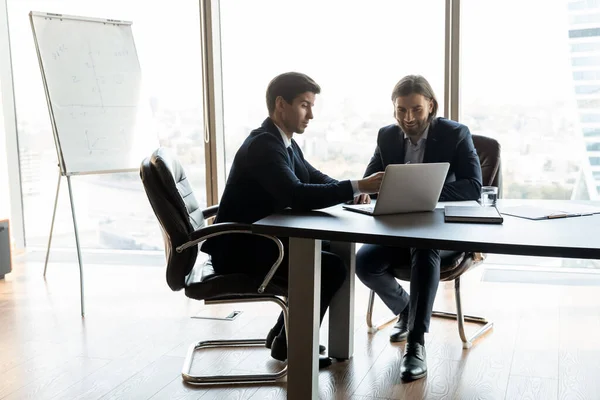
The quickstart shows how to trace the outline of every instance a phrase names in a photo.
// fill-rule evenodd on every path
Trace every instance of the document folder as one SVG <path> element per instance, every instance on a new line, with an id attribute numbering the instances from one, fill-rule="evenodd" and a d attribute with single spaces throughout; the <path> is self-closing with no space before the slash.
<path id="1" fill-rule="evenodd" d="M 503 223 L 503 218 L 495 207 L 486 207 L 480 206 L 474 207 L 452 206 L 445 206 L 444 211 L 445 216 L 444 218 L 445 222 L 455 222 L 478 223 L 501 224 Z"/>

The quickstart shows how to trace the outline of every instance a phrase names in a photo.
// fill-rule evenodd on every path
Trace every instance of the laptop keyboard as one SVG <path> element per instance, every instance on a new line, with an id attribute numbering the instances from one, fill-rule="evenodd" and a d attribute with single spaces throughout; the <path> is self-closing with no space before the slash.
<path id="1" fill-rule="evenodd" d="M 363 211 L 372 212 L 374 211 L 374 206 L 369 205 L 366 205 L 362 206 L 357 206 L 356 208 Z"/>

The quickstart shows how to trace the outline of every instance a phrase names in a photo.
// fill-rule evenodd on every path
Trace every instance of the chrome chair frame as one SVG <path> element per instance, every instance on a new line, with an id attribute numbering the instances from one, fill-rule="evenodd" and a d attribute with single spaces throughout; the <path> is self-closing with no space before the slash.
<path id="1" fill-rule="evenodd" d="M 484 317 L 468 315 L 464 315 L 462 309 L 462 304 L 460 290 L 460 277 L 456 277 L 454 281 L 456 308 L 457 312 L 455 313 L 440 311 L 433 311 L 432 316 L 442 318 L 458 320 L 458 330 L 464 350 L 472 347 L 473 342 L 487 332 L 493 327 L 493 322 L 489 321 Z M 374 333 L 378 331 L 383 327 L 397 320 L 397 317 L 387 319 L 376 324 L 373 324 L 372 317 L 374 306 L 375 292 L 371 290 L 370 293 L 366 317 L 367 325 L 369 329 L 369 333 Z M 464 327 L 464 321 L 476 323 L 482 325 L 477 331 L 470 336 L 466 335 Z M 475 262 L 481 263 L 483 258 Z"/>
<path id="2" fill-rule="evenodd" d="M 194 354 L 197 350 L 205 348 L 261 346 L 266 345 L 266 339 L 227 339 L 225 340 L 208 340 L 192 343 L 187 352 L 181 374 L 183 381 L 192 384 L 235 384 L 244 383 L 275 382 L 287 375 L 287 361 L 281 370 L 275 373 L 226 375 L 191 375 Z M 181 253 L 191 247 L 195 246 L 207 239 L 225 234 L 236 233 L 256 235 L 251 230 L 249 225 L 239 224 L 221 223 L 202 228 L 195 232 L 190 236 L 196 236 L 204 231 L 212 232 L 195 238 L 177 247 L 176 252 Z M 272 302 L 280 306 L 283 312 L 286 335 L 288 330 L 288 312 L 286 300 L 274 295 L 266 294 L 258 297 L 228 296 L 212 300 L 207 298 L 203 302 L 207 305 L 234 303 L 267 302 Z M 277 245 L 279 252 L 278 258 L 272 266 L 257 291 L 260 295 L 264 292 L 284 257 L 284 248 L 282 242 L 276 237 L 260 234 L 258 235 L 270 239 Z M 204 214 L 205 220 L 213 216 Z M 213 206 L 215 215 L 218 208 Z"/>
<path id="3" fill-rule="evenodd" d="M 287 296 L 284 288 L 278 283 L 272 284 L 269 291 L 265 292 L 284 256 L 284 248 L 282 243 L 276 236 L 260 235 L 273 241 L 278 249 L 278 257 L 260 284 L 254 282 L 255 277 L 242 274 L 223 275 L 215 274 L 209 265 L 210 259 L 202 264 L 197 261 L 198 244 L 210 238 L 231 233 L 252 235 L 251 225 L 231 222 L 207 225 L 206 222 L 217 215 L 219 205 L 213 205 L 200 211 L 192 189 L 179 162 L 165 149 L 159 148 L 149 157 L 144 160 L 140 168 L 140 176 L 150 203 L 160 226 L 165 244 L 164 250 L 167 262 L 167 283 L 174 292 L 184 289 L 188 298 L 203 301 L 207 305 L 228 303 L 273 302 L 279 305 L 283 311 L 284 323 L 287 332 L 288 321 Z M 195 375 L 191 373 L 195 350 L 206 348 L 252 346 L 265 345 L 266 339 L 237 339 L 235 340 L 207 340 L 193 343 L 188 350 L 182 370 L 182 381 L 193 384 L 233 384 L 249 382 L 273 382 L 287 375 L 287 363 L 276 373 L 225 375 Z"/>
<path id="4" fill-rule="evenodd" d="M 230 347 L 264 346 L 267 340 L 263 339 L 230 339 L 228 340 L 207 340 L 194 343 L 189 347 L 182 370 L 182 377 L 185 382 L 193 384 L 220 384 L 266 382 L 274 382 L 286 376 L 287 374 L 287 361 L 281 371 L 275 373 L 253 374 L 225 375 L 200 376 L 191 374 L 191 370 L 194 353 L 201 348 Z M 205 300 L 205 304 L 209 305 L 213 304 L 236 303 L 259 302 L 270 301 L 276 303 L 282 308 L 287 335 L 288 315 L 287 304 L 277 296 L 266 296 L 257 298 L 247 299 Z"/>

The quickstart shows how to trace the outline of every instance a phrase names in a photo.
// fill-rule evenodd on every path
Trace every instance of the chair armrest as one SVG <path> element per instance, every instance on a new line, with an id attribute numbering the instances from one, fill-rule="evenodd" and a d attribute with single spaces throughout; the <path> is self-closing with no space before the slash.
<path id="1" fill-rule="evenodd" d="M 235 223 L 229 222 L 225 222 L 212 225 L 202 228 L 191 233 L 189 237 L 189 241 L 177 247 L 176 251 L 180 253 L 189 248 L 197 245 L 201 242 L 210 238 L 226 234 L 234 233 L 255 235 L 264 237 L 273 241 L 278 248 L 279 253 L 277 259 L 268 272 L 258 290 L 259 293 L 263 293 L 282 261 L 284 256 L 284 248 L 280 239 L 274 236 L 253 233 L 250 224 Z"/>
<path id="2" fill-rule="evenodd" d="M 219 208 L 219 206 L 218 204 L 205 208 L 206 209 L 202 210 L 202 213 L 204 217 L 204 219 L 208 219 L 212 217 L 216 216 L 217 213 Z"/>
<path id="3" fill-rule="evenodd" d="M 248 224 L 225 222 L 204 227 L 193 232 L 189 236 L 189 241 L 177 247 L 176 252 L 180 253 L 189 248 L 194 246 L 203 241 L 213 237 L 231 233 L 239 233 L 252 234 L 251 225 Z"/>

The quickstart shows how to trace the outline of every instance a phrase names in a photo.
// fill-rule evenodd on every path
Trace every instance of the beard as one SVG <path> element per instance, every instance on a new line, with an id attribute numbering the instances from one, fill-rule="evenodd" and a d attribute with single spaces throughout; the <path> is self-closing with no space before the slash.
<path id="1" fill-rule="evenodd" d="M 419 121 L 409 126 L 408 126 L 403 122 L 399 121 L 399 124 L 402 130 L 407 136 L 411 137 L 415 137 L 421 135 L 425 130 L 428 124 L 428 120 L 422 120 L 424 121 Z"/>

